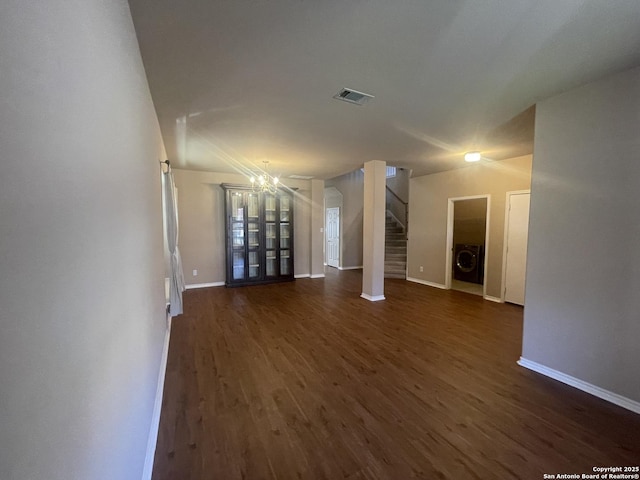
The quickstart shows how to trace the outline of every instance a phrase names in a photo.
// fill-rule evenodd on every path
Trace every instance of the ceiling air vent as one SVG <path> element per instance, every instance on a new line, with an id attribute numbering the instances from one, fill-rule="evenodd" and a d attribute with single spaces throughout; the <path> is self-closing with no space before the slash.
<path id="1" fill-rule="evenodd" d="M 364 104 L 374 97 L 373 95 L 361 92 L 352 89 L 346 88 L 342 88 L 333 98 L 347 102 L 359 105 L 363 105 Z"/>

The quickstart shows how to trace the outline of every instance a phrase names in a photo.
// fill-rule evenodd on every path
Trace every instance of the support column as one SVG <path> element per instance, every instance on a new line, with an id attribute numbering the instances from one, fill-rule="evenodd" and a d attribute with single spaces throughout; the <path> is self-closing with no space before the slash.
<path id="1" fill-rule="evenodd" d="M 385 245 L 385 209 L 386 187 L 386 162 L 377 160 L 364 163 L 364 201 L 363 224 L 363 281 L 361 297 L 371 301 L 384 300 L 384 267 Z"/>
<path id="2" fill-rule="evenodd" d="M 324 245 L 324 180 L 318 180 L 312 179 L 311 182 L 311 262 L 310 278 L 320 278 L 325 276 L 324 265 L 324 253 L 323 249 Z"/>

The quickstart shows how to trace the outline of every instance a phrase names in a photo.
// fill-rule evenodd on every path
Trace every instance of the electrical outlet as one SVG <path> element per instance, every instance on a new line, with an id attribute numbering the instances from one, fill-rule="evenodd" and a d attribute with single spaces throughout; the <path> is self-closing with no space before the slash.
<path id="1" fill-rule="evenodd" d="M 196 269 L 194 269 L 192 273 L 192 274 L 194 277 L 198 275 L 198 270 Z"/>
<path id="2" fill-rule="evenodd" d="M 420 272 L 423 272 L 424 268 L 423 270 L 423 266 L 420 266 L 419 269 Z"/>

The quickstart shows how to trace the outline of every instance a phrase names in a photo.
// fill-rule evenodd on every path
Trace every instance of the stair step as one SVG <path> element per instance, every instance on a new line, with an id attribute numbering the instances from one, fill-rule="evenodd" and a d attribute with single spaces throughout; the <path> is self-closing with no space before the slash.
<path id="1" fill-rule="evenodd" d="M 406 273 L 404 272 L 385 272 L 384 274 L 384 278 L 399 278 L 406 279 Z"/>
<path id="2" fill-rule="evenodd" d="M 398 270 L 403 269 L 401 270 L 406 270 L 406 262 L 389 262 L 385 261 L 385 270 Z"/>
<path id="3" fill-rule="evenodd" d="M 393 263 L 389 263 L 385 262 L 385 271 L 405 271 L 406 269 L 406 263 L 401 262 Z"/>
<path id="4" fill-rule="evenodd" d="M 407 257 L 407 241 L 405 229 L 393 216 L 387 214 L 385 225 L 385 257 L 384 278 L 406 279 Z"/>
<path id="5" fill-rule="evenodd" d="M 385 272 L 384 275 L 385 278 L 406 278 L 406 273 L 404 272 Z"/>
<path id="6" fill-rule="evenodd" d="M 403 226 L 399 224 L 394 217 L 387 215 L 385 225 L 385 255 L 384 278 L 406 279 L 407 257 L 407 240 L 405 230 Z"/>
<path id="7" fill-rule="evenodd" d="M 384 278 L 399 279 L 406 279 L 406 275 L 405 274 L 387 273 L 385 271 Z"/>

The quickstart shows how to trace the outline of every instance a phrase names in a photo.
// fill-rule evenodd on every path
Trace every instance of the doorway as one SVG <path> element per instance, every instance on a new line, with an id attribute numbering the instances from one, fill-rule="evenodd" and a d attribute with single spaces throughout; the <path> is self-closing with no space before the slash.
<path id="1" fill-rule="evenodd" d="M 339 268 L 340 262 L 340 237 L 339 233 L 340 217 L 340 207 L 332 207 L 330 208 L 326 208 L 326 217 L 325 221 L 326 235 L 326 262 L 328 266 Z"/>
<path id="2" fill-rule="evenodd" d="M 462 197 L 449 199 L 447 242 L 446 281 L 447 288 L 482 296 L 486 296 L 486 272 L 488 237 L 489 211 L 490 195 L 481 195 L 480 196 Z"/>

